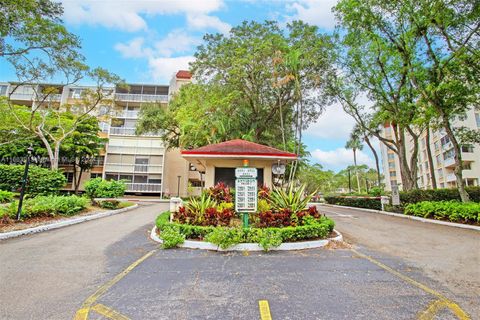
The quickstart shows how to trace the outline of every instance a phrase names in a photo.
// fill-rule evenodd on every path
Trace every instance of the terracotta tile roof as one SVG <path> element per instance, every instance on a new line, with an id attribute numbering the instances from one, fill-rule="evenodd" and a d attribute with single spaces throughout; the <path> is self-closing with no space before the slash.
<path id="1" fill-rule="evenodd" d="M 271 147 L 239 139 L 232 140 L 205 146 L 195 149 L 181 151 L 182 155 L 238 155 L 240 156 L 245 155 L 252 156 L 273 157 L 271 158 L 280 157 L 295 159 L 297 157 L 296 154 L 284 151 Z"/>
<path id="2" fill-rule="evenodd" d="M 191 79 L 192 77 L 191 73 L 189 71 L 185 70 L 179 70 L 176 74 L 176 78 L 183 79 Z"/>

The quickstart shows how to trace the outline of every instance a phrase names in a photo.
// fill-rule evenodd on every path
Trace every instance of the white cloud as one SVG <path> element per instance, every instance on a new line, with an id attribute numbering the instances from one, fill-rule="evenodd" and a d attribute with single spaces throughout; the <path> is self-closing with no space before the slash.
<path id="1" fill-rule="evenodd" d="M 317 149 L 311 152 L 311 156 L 315 161 L 328 168 L 341 169 L 353 164 L 353 151 L 342 148 L 336 148 L 338 149 L 328 151 Z M 357 150 L 357 165 L 365 164 L 371 167 L 375 168 L 375 163 L 373 159 L 363 151 Z"/>
<path id="2" fill-rule="evenodd" d="M 332 29 L 335 25 L 335 20 L 334 15 L 332 11 L 333 6 L 335 6 L 338 0 L 301 0 L 287 5 L 287 9 L 293 12 L 295 14 L 288 20 L 302 20 L 307 23 L 316 25 L 322 28 L 328 29 Z"/>
<path id="3" fill-rule="evenodd" d="M 169 33 L 166 37 L 159 41 L 155 42 L 154 46 L 158 54 L 164 56 L 169 57 L 176 53 L 183 53 L 192 49 L 192 47 L 197 45 L 200 43 L 200 39 L 190 36 L 184 31 L 179 29 L 176 29 Z"/>
<path id="4" fill-rule="evenodd" d="M 171 78 L 173 74 L 179 70 L 184 70 L 188 69 L 189 63 L 194 60 L 194 56 L 181 56 L 177 57 L 149 57 L 148 63 L 153 80 L 157 81 L 162 82 Z"/>
<path id="5" fill-rule="evenodd" d="M 125 59 L 126 58 L 140 58 L 145 57 L 150 55 L 151 53 L 149 49 L 143 47 L 144 42 L 144 38 L 140 37 L 136 38 L 135 38 L 130 41 L 126 43 L 118 43 L 114 46 L 115 50 L 119 51 Z"/>
<path id="6" fill-rule="evenodd" d="M 131 32 L 149 29 L 147 23 L 144 17 L 149 16 L 162 15 L 183 14 L 197 16 L 203 16 L 211 22 L 206 24 L 206 27 L 217 29 L 223 33 L 226 24 L 222 22 L 216 17 L 208 16 L 208 14 L 223 7 L 223 0 L 194 1 L 170 1 L 148 0 L 124 0 L 120 1 L 116 0 L 63 0 L 64 12 L 64 18 L 66 22 L 79 25 L 79 24 L 98 25 L 114 29 Z M 191 28 L 196 28 L 202 25 L 197 22 Z"/>
<path id="7" fill-rule="evenodd" d="M 325 139 L 332 139 L 347 140 L 352 129 L 355 123 L 354 119 L 344 111 L 340 104 L 334 104 L 327 107 L 325 111 L 318 119 L 315 123 L 311 124 L 309 128 L 306 130 L 305 134 L 314 137 Z"/>
<path id="8" fill-rule="evenodd" d="M 216 16 L 211 16 L 204 14 L 188 14 L 187 17 L 187 23 L 190 28 L 195 29 L 209 29 L 209 28 L 217 30 L 224 34 L 228 33 L 231 28 L 229 24 L 222 21 Z"/>

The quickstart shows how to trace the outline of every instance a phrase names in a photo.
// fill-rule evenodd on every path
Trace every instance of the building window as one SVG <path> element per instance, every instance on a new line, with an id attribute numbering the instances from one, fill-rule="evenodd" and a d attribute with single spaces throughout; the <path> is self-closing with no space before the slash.
<path id="1" fill-rule="evenodd" d="M 81 89 L 77 88 L 75 89 L 71 89 L 69 93 L 69 98 L 72 98 L 77 99 L 81 98 L 82 94 L 84 91 L 84 89 Z"/>
<path id="2" fill-rule="evenodd" d="M 437 140 L 434 144 L 435 151 L 438 151 L 439 149 L 439 143 Z"/>
<path id="3" fill-rule="evenodd" d="M 74 177 L 74 176 L 73 172 L 65 172 L 64 174 L 67 180 L 67 183 L 73 183 Z"/>
<path id="4" fill-rule="evenodd" d="M 6 95 L 8 86 L 6 85 L 0 85 L 0 94 L 1 96 L 5 96 Z"/>
<path id="5" fill-rule="evenodd" d="M 391 160 L 395 159 L 395 154 L 393 153 L 388 153 L 388 159 Z"/>
<path id="6" fill-rule="evenodd" d="M 449 150 L 443 153 L 443 157 L 445 161 L 446 160 L 450 159 L 454 157 L 454 152 L 452 148 L 451 150 Z"/>
<path id="7" fill-rule="evenodd" d="M 471 170 L 471 163 L 463 163 L 463 170 Z"/>
<path id="8" fill-rule="evenodd" d="M 471 145 L 462 145 L 461 147 L 461 151 L 467 153 L 473 153 L 473 146 Z"/>
<path id="9" fill-rule="evenodd" d="M 442 169 L 438 169 L 437 172 L 438 176 L 441 177 L 443 176 L 443 170 Z"/>
<path id="10" fill-rule="evenodd" d="M 441 142 L 442 146 L 443 146 L 449 143 L 450 141 L 449 137 L 447 136 L 445 136 L 441 138 Z"/>
<path id="11" fill-rule="evenodd" d="M 390 177 L 396 177 L 396 171 L 390 171 Z"/>
<path id="12" fill-rule="evenodd" d="M 101 178 L 102 178 L 102 173 L 91 173 L 90 175 L 90 179 Z"/>
<path id="13" fill-rule="evenodd" d="M 389 168 L 393 168 L 394 170 L 395 166 L 395 164 L 396 163 L 392 162 L 387 163 L 389 164 Z"/>
<path id="14" fill-rule="evenodd" d="M 436 157 L 436 161 L 437 165 L 441 165 L 441 161 L 442 163 L 440 155 L 437 155 Z"/>
<path id="15" fill-rule="evenodd" d="M 204 181 L 196 180 L 190 180 L 189 182 L 192 187 L 204 187 Z"/>
<path id="16" fill-rule="evenodd" d="M 476 123 L 478 128 L 480 128 L 480 113 L 475 113 Z"/>

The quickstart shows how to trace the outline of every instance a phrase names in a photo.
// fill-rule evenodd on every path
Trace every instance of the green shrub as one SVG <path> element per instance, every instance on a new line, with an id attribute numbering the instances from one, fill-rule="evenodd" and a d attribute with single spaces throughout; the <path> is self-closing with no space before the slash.
<path id="1" fill-rule="evenodd" d="M 74 215 L 86 208 L 89 202 L 87 198 L 75 196 L 55 196 L 52 195 L 48 196 L 38 196 L 24 200 L 21 217 L 24 218 L 31 218 L 45 216 L 53 216 L 60 215 L 69 216 Z M 16 214 L 18 206 L 18 201 L 14 201 L 8 208 L 9 215 L 13 218 Z"/>
<path id="2" fill-rule="evenodd" d="M 66 185 L 67 181 L 62 172 L 57 170 L 51 170 L 32 165 L 29 169 L 26 193 L 34 196 L 37 195 L 44 195 L 57 194 Z M 24 171 L 24 165 L 0 165 L 0 190 L 19 191 L 21 188 Z"/>
<path id="3" fill-rule="evenodd" d="M 84 188 L 85 188 L 85 192 L 91 199 L 96 198 L 115 198 L 120 197 L 124 195 L 126 188 L 126 184 L 122 181 L 118 181 L 112 180 L 108 181 L 101 178 L 94 178 L 86 182 Z"/>
<path id="4" fill-rule="evenodd" d="M 325 196 L 325 201 L 329 204 L 354 207 L 372 209 L 377 210 L 381 210 L 381 202 L 379 197 L 355 197 L 333 196 Z"/>
<path id="5" fill-rule="evenodd" d="M 205 240 L 214 244 L 218 246 L 223 249 L 225 249 L 234 245 L 242 242 L 243 230 L 238 228 L 234 228 L 216 227 L 213 231 L 209 233 L 205 236 Z"/>
<path id="6" fill-rule="evenodd" d="M 430 218 L 444 220 L 448 220 L 454 222 L 458 222 L 473 223 L 480 222 L 480 203 L 468 202 L 470 203 L 463 203 L 456 201 L 440 201 L 436 202 L 430 201 L 424 201 L 413 204 L 408 204 L 405 208 L 405 214 L 417 216 L 425 218 Z"/>
<path id="7" fill-rule="evenodd" d="M 0 191 L 0 203 L 7 203 L 12 201 L 13 199 L 14 193 L 12 192 L 1 190 Z"/>
<path id="8" fill-rule="evenodd" d="M 120 201 L 116 200 L 102 200 L 104 201 L 100 201 L 99 204 L 101 208 L 110 209 L 117 209 L 119 207 Z"/>
<path id="9" fill-rule="evenodd" d="M 173 225 L 166 225 L 161 231 L 159 236 L 163 241 L 162 247 L 166 249 L 175 247 L 180 244 L 182 244 L 185 240 L 185 235 L 181 234 L 180 230 L 177 226 Z"/>
<path id="10" fill-rule="evenodd" d="M 420 202 L 427 201 L 448 201 L 455 200 L 460 201 L 461 199 L 457 188 L 452 189 L 436 189 L 420 190 L 422 189 L 408 191 L 404 191 L 400 192 L 400 197 L 401 203 L 405 205 L 407 204 Z M 466 190 L 470 197 L 470 200 L 474 202 L 480 202 L 480 187 L 466 187 Z"/>
<path id="11" fill-rule="evenodd" d="M 306 225 L 292 227 L 294 226 L 275 228 L 235 228 L 191 225 L 176 223 L 169 223 L 170 212 L 165 212 L 157 217 L 156 222 L 157 228 L 161 231 L 160 234 L 166 229 L 174 227 L 176 232 L 184 236 L 184 239 L 204 239 L 209 242 L 213 243 L 224 249 L 239 243 L 248 243 L 252 242 L 257 243 L 266 251 L 273 247 L 279 246 L 283 242 L 298 241 L 325 238 L 334 228 L 334 221 L 325 217 L 321 217 L 318 219 L 310 219 Z M 170 229 L 168 235 L 175 240 L 179 237 Z"/>

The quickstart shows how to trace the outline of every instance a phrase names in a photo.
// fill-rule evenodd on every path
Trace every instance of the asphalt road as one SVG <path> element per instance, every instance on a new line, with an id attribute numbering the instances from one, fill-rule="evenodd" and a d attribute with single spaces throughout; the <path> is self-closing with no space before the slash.
<path id="1" fill-rule="evenodd" d="M 457 306 L 467 312 L 472 319 L 480 319 L 479 278 L 479 250 L 480 232 L 437 226 L 370 213 L 341 209 L 321 208 L 336 220 L 338 228 L 352 245 L 353 249 L 320 249 L 291 252 L 253 253 L 223 253 L 183 249 L 163 250 L 147 238 L 155 217 L 166 205 L 146 205 L 129 212 L 45 233 L 0 242 L 0 319 L 72 319 L 76 313 L 85 316 L 85 302 L 88 302 L 88 319 L 260 319 L 259 301 L 267 301 L 272 319 L 416 319 L 426 315 L 436 319 L 459 319 Z"/>

